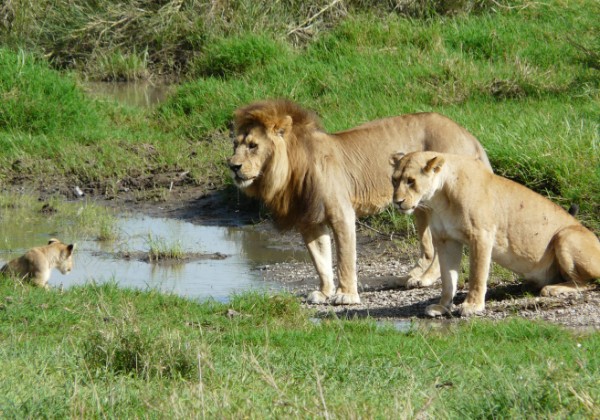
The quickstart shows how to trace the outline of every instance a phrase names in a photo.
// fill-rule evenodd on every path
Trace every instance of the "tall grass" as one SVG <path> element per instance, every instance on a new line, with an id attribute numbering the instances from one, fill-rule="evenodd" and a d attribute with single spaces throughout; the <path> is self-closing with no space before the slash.
<path id="1" fill-rule="evenodd" d="M 270 33 L 294 43 L 305 43 L 352 13 L 374 11 L 383 16 L 394 14 L 424 18 L 457 13 L 490 11 L 512 3 L 519 5 L 524 2 L 481 0 L 410 0 L 401 2 L 368 0 L 327 0 L 260 2 L 249 0 L 218 1 L 196 0 L 166 0 L 154 1 L 130 0 L 118 2 L 107 0 L 91 2 L 80 0 L 66 2 L 51 0 L 7 0 L 0 9 L 0 42 L 11 47 L 24 47 L 49 57 L 52 63 L 59 68 L 75 68 L 99 79 L 112 80 L 126 77 L 130 80 L 149 77 L 153 74 L 187 74 L 191 62 L 217 38 L 260 32 Z M 129 70 L 142 69 L 136 59 L 144 51 L 145 62 L 152 72 Z M 128 66 L 128 71 L 114 71 L 124 65 Z M 118 57 L 130 57 L 125 62 Z"/>
<path id="2" fill-rule="evenodd" d="M 4 417 L 163 417 L 253 417 L 402 418 L 429 417 L 444 418 L 597 417 L 600 395 L 597 351 L 600 335 L 596 332 L 581 335 L 556 326 L 515 319 L 497 323 L 473 321 L 442 330 L 418 324 L 401 334 L 391 326 L 379 326 L 370 320 L 345 321 L 334 318 L 314 322 L 293 296 L 248 294 L 234 296 L 229 304 L 199 303 L 154 292 L 123 290 L 112 284 L 74 288 L 64 293 L 43 291 L 0 281 L 0 339 L 0 368 L 4 374 L 0 386 L 0 409 Z"/>

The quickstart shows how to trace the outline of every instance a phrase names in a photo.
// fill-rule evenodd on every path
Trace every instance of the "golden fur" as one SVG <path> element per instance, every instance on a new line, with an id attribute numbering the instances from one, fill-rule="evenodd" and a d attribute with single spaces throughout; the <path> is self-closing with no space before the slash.
<path id="1" fill-rule="evenodd" d="M 432 317 L 450 311 L 456 290 L 463 244 L 469 247 L 470 264 L 469 289 L 466 299 L 459 309 L 462 316 L 484 311 L 486 286 L 491 260 L 521 275 L 541 288 L 541 294 L 546 296 L 572 293 L 590 288 L 590 280 L 600 278 L 600 243 L 594 234 L 558 205 L 517 183 L 491 173 L 479 161 L 467 157 L 433 152 L 423 152 L 393 157 L 395 169 L 393 177 L 395 205 L 403 212 L 409 213 L 418 208 L 426 208 L 431 212 L 430 225 L 436 251 L 439 255 L 442 280 L 442 296 L 439 305 L 430 305 L 426 312 Z"/>
<path id="2" fill-rule="evenodd" d="M 34 247 L 22 256 L 14 259 L 3 266 L 0 270 L 0 272 L 20 279 L 21 280 L 26 280 L 39 287 L 49 288 L 47 284 L 52 268 L 56 268 L 63 274 L 67 274 L 73 269 L 73 259 L 72 255 L 76 244 L 67 245 L 54 238 L 49 240 L 47 246 Z"/>
<path id="3" fill-rule="evenodd" d="M 302 235 L 320 278 L 320 290 L 310 293 L 308 300 L 314 303 L 324 303 L 329 297 L 334 304 L 360 303 L 357 291 L 355 217 L 377 213 L 390 204 L 393 190 L 390 182 L 391 170 L 388 161 L 390 155 L 397 151 L 436 150 L 467 154 L 481 159 L 489 167 L 486 153 L 476 139 L 463 128 L 447 118 L 435 113 L 412 114 L 378 120 L 341 132 L 329 134 L 324 131 L 316 115 L 288 100 L 271 100 L 253 103 L 237 110 L 234 116 L 235 137 L 233 154 L 228 161 L 235 183 L 245 194 L 261 199 L 271 211 L 278 227 L 284 229 L 297 228 Z M 414 271 L 413 285 L 430 284 L 438 278 L 439 266 L 433 261 L 434 253 L 427 227 L 427 215 L 418 211 L 417 224 L 423 239 L 423 255 Z M 329 227 L 333 234 L 336 245 L 339 287 L 334 287 Z M 429 278 L 424 274 L 431 267 Z"/>

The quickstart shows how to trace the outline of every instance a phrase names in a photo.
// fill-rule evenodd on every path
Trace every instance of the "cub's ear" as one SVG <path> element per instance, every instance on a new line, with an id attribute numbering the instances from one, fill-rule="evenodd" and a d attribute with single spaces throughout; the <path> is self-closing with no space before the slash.
<path id="1" fill-rule="evenodd" d="M 74 250 L 76 246 L 76 244 L 71 244 L 67 246 L 68 255 L 71 255 Z"/>
<path id="2" fill-rule="evenodd" d="M 291 130 L 293 122 L 292 117 L 288 115 L 285 116 L 285 117 L 280 120 L 275 124 L 274 123 L 273 130 L 274 134 L 280 137 L 282 137 Z"/>
<path id="3" fill-rule="evenodd" d="M 49 245 L 53 243 L 60 243 L 60 240 L 59 240 L 55 238 L 51 238 L 48 242 L 48 246 Z"/>
<path id="4" fill-rule="evenodd" d="M 405 153 L 403 152 L 399 152 L 392 154 L 389 161 L 390 165 L 394 167 L 398 165 L 400 161 L 405 155 Z"/>
<path id="5" fill-rule="evenodd" d="M 424 169 L 424 172 L 427 173 L 431 172 L 433 169 L 433 172 L 438 173 L 441 169 L 445 162 L 443 157 L 439 156 L 434 157 L 428 161 Z"/>

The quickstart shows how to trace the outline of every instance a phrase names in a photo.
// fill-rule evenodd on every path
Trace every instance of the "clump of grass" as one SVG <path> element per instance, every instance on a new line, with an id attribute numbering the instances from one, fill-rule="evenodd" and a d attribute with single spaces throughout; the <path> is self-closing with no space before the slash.
<path id="1" fill-rule="evenodd" d="M 106 81 L 124 81 L 145 80 L 150 78 L 150 73 L 148 67 L 148 55 L 147 51 L 140 53 L 134 51 L 130 53 L 123 53 L 120 51 L 114 51 L 107 54 L 97 53 L 100 57 L 93 59 L 96 65 L 87 71 L 88 77 Z"/>
<path id="2" fill-rule="evenodd" d="M 98 330 L 94 331 L 84 339 L 83 344 L 82 356 L 88 369 L 96 373 L 130 375 L 145 380 L 168 378 L 181 378 L 190 379 L 197 375 L 198 350 L 178 332 L 161 331 L 149 325 L 141 325 L 135 318 L 127 317 L 122 319 L 109 318 Z"/>
<path id="3" fill-rule="evenodd" d="M 155 236 L 151 234 L 148 234 L 147 243 L 149 247 L 148 256 L 148 260 L 151 262 L 155 262 L 163 260 L 182 260 L 186 257 L 180 241 L 169 242 L 164 238 L 159 236 Z"/>

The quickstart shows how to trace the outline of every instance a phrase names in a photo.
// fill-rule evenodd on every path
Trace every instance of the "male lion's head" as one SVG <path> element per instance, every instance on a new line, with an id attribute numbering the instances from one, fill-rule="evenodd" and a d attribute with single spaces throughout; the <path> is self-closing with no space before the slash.
<path id="1" fill-rule="evenodd" d="M 402 212 L 406 214 L 412 214 L 417 207 L 426 207 L 424 202 L 433 195 L 438 186 L 438 175 L 444 164 L 444 158 L 433 152 L 417 152 L 408 154 L 400 153 L 394 154 L 391 158 L 390 163 L 394 168 L 392 178 L 392 182 L 394 190 L 393 197 L 393 201 L 396 207 Z"/>
<path id="2" fill-rule="evenodd" d="M 272 100 L 256 102 L 236 110 L 234 114 L 234 153 L 228 160 L 228 165 L 232 173 L 235 184 L 241 189 L 253 195 L 255 191 L 251 191 L 260 180 L 269 183 L 269 188 L 276 188 L 278 183 L 284 183 L 290 166 L 287 151 L 291 138 L 302 138 L 303 132 L 309 129 L 316 129 L 320 128 L 317 118 L 312 113 L 301 108 L 293 102 L 285 100 Z M 263 182 L 262 188 L 266 188 Z"/>

